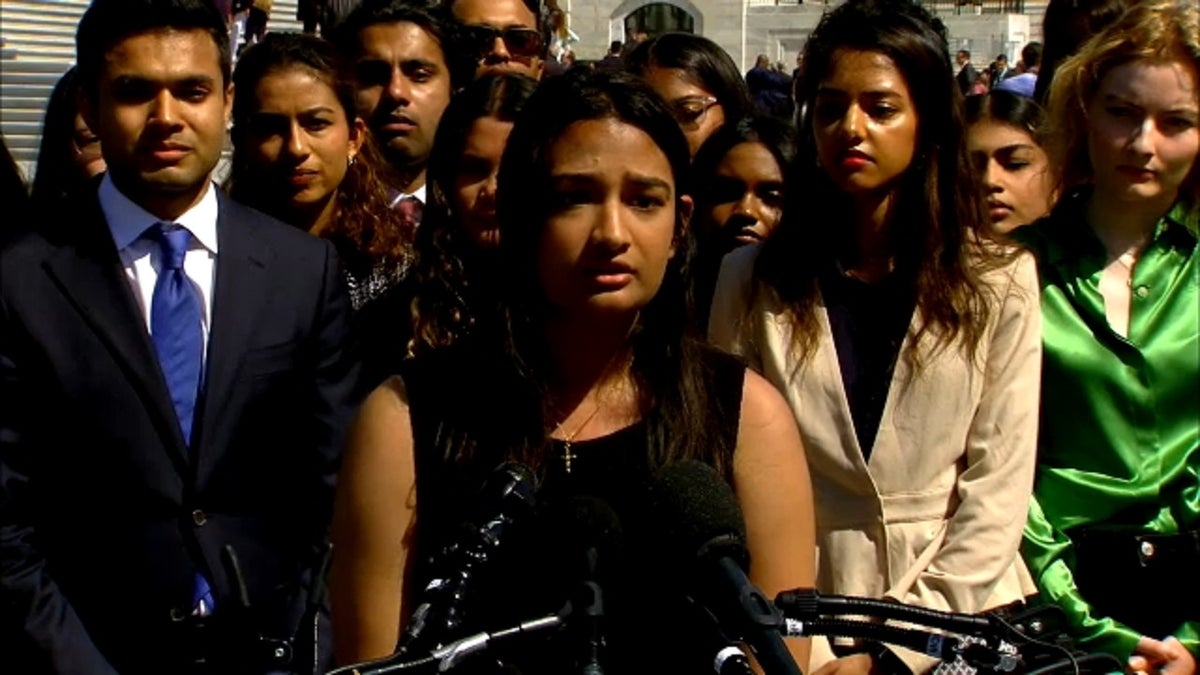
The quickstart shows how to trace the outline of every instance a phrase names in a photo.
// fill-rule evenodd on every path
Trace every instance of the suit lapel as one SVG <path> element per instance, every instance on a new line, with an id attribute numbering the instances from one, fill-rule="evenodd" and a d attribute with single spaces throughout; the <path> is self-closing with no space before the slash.
<path id="1" fill-rule="evenodd" d="M 842 460 L 869 480 L 867 465 L 857 439 L 840 366 L 827 310 L 822 296 L 818 313 L 818 319 L 821 338 L 817 344 L 817 353 L 813 354 L 814 377 L 816 382 L 824 382 L 825 395 L 832 404 L 833 423 L 837 429 L 843 430 L 841 448 L 844 454 Z"/>
<path id="2" fill-rule="evenodd" d="M 891 465 L 898 461 L 905 461 L 904 457 L 898 454 L 902 447 L 896 427 L 895 413 L 902 396 L 906 396 L 906 388 L 913 386 L 913 372 L 906 355 L 922 321 L 920 307 L 914 309 L 897 355 L 892 377 L 890 381 L 868 465 L 876 476 L 895 475 Z M 923 353 L 924 358 L 929 358 L 929 353 Z"/>
<path id="3" fill-rule="evenodd" d="M 44 264 L 45 269 L 104 343 L 137 391 L 170 453 L 170 458 L 178 470 L 186 476 L 187 462 L 181 430 L 141 311 L 137 305 L 96 198 L 92 197 L 87 210 L 71 219 L 76 223 L 74 231 L 66 234 L 67 240 Z"/>
<path id="4" fill-rule="evenodd" d="M 268 267 L 272 257 L 269 249 L 256 236 L 241 207 L 223 195 L 219 195 L 219 207 L 217 227 L 218 248 L 214 286 L 208 356 L 197 446 L 199 453 L 197 468 L 197 484 L 201 486 L 224 449 L 209 444 L 213 431 L 225 408 L 232 400 L 234 383 L 252 333 L 268 295 Z"/>

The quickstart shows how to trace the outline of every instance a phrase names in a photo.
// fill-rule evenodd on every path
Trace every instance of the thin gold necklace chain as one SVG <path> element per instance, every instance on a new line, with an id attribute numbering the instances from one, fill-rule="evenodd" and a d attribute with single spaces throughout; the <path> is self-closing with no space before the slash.
<path id="1" fill-rule="evenodd" d="M 571 434 L 567 435 L 562 439 L 563 447 L 561 458 L 563 461 L 565 474 L 572 474 L 572 462 L 577 456 L 572 451 L 572 442 L 596 416 L 600 412 L 601 406 L 597 401 L 595 408 L 579 426 Z M 562 420 L 555 429 L 556 433 L 562 430 L 563 425 L 566 420 Z"/>
<path id="2" fill-rule="evenodd" d="M 596 416 L 599 412 L 601 408 L 600 402 L 596 402 L 594 409 L 575 430 L 575 431 L 569 434 L 564 434 L 562 440 L 569 445 Z M 565 419 L 556 425 L 555 433 L 563 431 L 563 426 L 567 420 Z"/>

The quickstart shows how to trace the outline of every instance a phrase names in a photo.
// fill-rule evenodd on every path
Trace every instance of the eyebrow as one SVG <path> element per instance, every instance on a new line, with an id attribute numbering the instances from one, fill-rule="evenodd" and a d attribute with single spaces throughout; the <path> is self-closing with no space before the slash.
<path id="1" fill-rule="evenodd" d="M 320 105 L 305 109 L 299 111 L 298 115 L 310 115 L 324 113 L 336 113 L 335 109 L 329 106 Z M 264 117 L 288 117 L 286 113 L 279 112 L 258 110 L 253 113 L 255 116 Z"/>
<path id="2" fill-rule="evenodd" d="M 1109 93 L 1105 95 L 1105 103 L 1118 103 L 1144 110 L 1145 106 L 1122 96 L 1117 94 Z M 1175 107 L 1160 111 L 1169 114 L 1191 113 L 1196 114 L 1200 109 L 1195 104 L 1185 104 L 1181 107 Z"/>
<path id="3" fill-rule="evenodd" d="M 150 85 L 165 86 L 169 88 L 180 87 L 207 86 L 211 87 L 215 85 L 215 79 L 208 75 L 193 74 L 171 79 L 162 80 L 134 75 L 118 75 L 112 79 L 113 84 L 120 86 L 143 85 Z"/>
<path id="4" fill-rule="evenodd" d="M 669 193 L 672 191 L 672 184 L 659 178 L 640 174 L 626 174 L 630 181 L 639 186 L 648 189 L 658 188 L 665 190 Z"/>
<path id="5" fill-rule="evenodd" d="M 662 179 L 656 177 L 633 173 L 627 173 L 625 178 L 638 186 L 648 189 L 657 188 L 667 190 L 669 193 L 672 189 L 672 184 Z M 553 183 L 576 183 L 591 184 L 599 182 L 596 176 L 590 173 L 557 173 L 550 176 Z"/>
<path id="6" fill-rule="evenodd" d="M 487 21 L 482 22 L 465 24 L 464 25 L 468 27 L 484 27 L 503 30 L 514 29 L 524 29 L 534 31 L 538 30 L 535 27 L 525 24 L 517 22 L 503 24 Z"/>
<path id="7" fill-rule="evenodd" d="M 439 70 L 443 67 L 436 62 L 430 60 L 418 58 L 400 60 L 399 64 L 401 69 L 412 68 L 418 68 L 422 67 L 434 70 Z"/>
<path id="8" fill-rule="evenodd" d="M 892 89 L 876 89 L 862 92 L 858 95 L 877 99 L 890 98 L 897 98 L 903 96 L 900 91 Z M 818 88 L 817 95 L 824 95 L 851 96 L 847 91 L 831 87 L 823 86 Z"/>
<path id="9" fill-rule="evenodd" d="M 1015 143 L 1011 144 L 1005 145 L 996 149 L 997 152 L 1011 152 L 1019 150 L 1035 150 L 1039 147 L 1031 143 Z"/>

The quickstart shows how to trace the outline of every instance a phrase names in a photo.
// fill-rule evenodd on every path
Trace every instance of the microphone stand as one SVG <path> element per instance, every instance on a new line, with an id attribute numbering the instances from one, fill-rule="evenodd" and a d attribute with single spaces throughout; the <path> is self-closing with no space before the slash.
<path id="1" fill-rule="evenodd" d="M 222 550 L 222 563 L 231 582 L 238 605 L 229 611 L 228 630 L 238 646 L 232 656 L 238 662 L 248 662 L 256 668 L 305 675 L 320 675 L 319 651 L 317 629 L 318 615 L 325 596 L 325 575 L 331 558 L 332 544 L 325 542 L 305 603 L 305 609 L 293 634 L 286 638 L 267 637 L 255 629 L 248 590 L 236 551 L 232 545 L 226 544 Z M 302 629 L 310 625 L 314 628 L 311 645 L 299 637 Z M 312 669 L 304 672 L 299 667 L 306 662 L 311 662 Z"/>
<path id="2" fill-rule="evenodd" d="M 1054 606 L 1033 607 L 1004 618 L 1000 609 L 977 615 L 942 611 L 870 598 L 821 594 L 813 589 L 799 589 L 778 594 L 775 601 L 786 617 L 785 636 L 804 637 L 815 635 L 869 639 L 906 648 L 945 661 L 960 659 L 983 672 L 1011 673 L 1016 672 L 1044 675 L 1067 669 L 1079 674 L 1081 665 L 1096 665 L 1096 672 L 1110 672 L 1124 669 L 1118 660 L 1108 655 L 1080 653 L 1061 643 L 1063 638 L 1048 642 L 1066 624 L 1061 609 Z M 950 635 L 913 628 L 902 628 L 877 621 L 895 620 L 958 634 Z M 852 615 L 870 618 L 876 621 L 841 619 L 837 615 Z M 963 640 L 964 635 L 975 639 Z"/>
<path id="3" fill-rule="evenodd" d="M 446 672 L 456 667 L 464 660 L 474 654 L 486 650 L 499 643 L 512 641 L 534 633 L 562 628 L 565 624 L 565 617 L 572 612 L 569 602 L 561 611 L 494 632 L 480 632 L 451 642 L 435 650 L 427 656 L 405 661 L 406 654 L 402 653 L 372 661 L 349 665 L 330 671 L 325 675 L 383 675 L 405 671 L 424 672 Z"/>

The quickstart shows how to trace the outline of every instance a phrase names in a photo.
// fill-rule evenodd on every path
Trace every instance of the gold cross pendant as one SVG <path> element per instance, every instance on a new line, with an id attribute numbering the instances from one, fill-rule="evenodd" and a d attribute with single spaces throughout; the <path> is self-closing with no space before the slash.
<path id="1" fill-rule="evenodd" d="M 564 444 L 562 457 L 564 464 L 564 469 L 567 474 L 570 474 L 572 469 L 572 460 L 578 457 L 572 453 L 570 441 L 565 441 Z"/>

